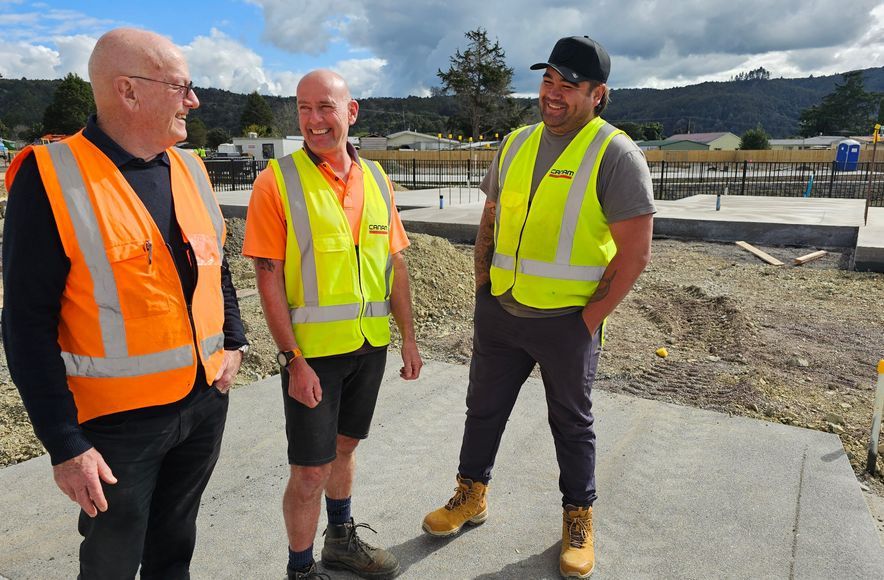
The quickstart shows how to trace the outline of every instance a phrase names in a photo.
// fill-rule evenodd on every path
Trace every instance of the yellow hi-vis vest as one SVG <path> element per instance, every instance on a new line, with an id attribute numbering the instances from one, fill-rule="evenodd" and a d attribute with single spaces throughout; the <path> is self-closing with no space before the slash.
<path id="1" fill-rule="evenodd" d="M 511 134 L 500 154 L 499 174 L 500 192 L 495 222 L 494 253 L 490 270 L 492 295 L 499 296 L 511 288 L 513 297 L 519 302 L 530 307 L 550 309 L 572 306 L 585 306 L 596 289 L 604 271 L 617 251 L 598 199 L 596 187 L 599 166 L 610 140 L 621 131 L 597 117 L 585 126 L 574 138 L 541 181 L 529 206 L 533 170 L 543 129 L 543 123 L 522 128 Z"/>
<path id="2" fill-rule="evenodd" d="M 291 155 L 270 162 L 282 200 L 287 222 L 287 238 L 284 271 L 286 293 L 296 340 L 306 358 L 348 353 L 360 348 L 366 339 L 372 346 L 384 346 L 390 342 L 389 313 L 393 275 L 389 241 L 391 218 L 391 191 L 381 168 L 375 162 L 360 160 L 363 173 L 364 199 L 358 253 L 353 242 L 353 235 L 338 196 L 303 149 Z"/>

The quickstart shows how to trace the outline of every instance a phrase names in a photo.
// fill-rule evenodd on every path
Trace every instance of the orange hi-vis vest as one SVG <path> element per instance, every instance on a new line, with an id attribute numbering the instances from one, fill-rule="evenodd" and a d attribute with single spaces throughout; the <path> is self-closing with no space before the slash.
<path id="1" fill-rule="evenodd" d="M 15 158 L 6 175 L 7 189 L 11 187 L 20 164 L 31 152 L 35 156 L 65 252 L 71 264 L 61 302 L 58 339 L 80 423 L 107 414 L 175 402 L 187 395 L 194 383 L 198 363 L 202 364 L 208 381 L 214 379 L 223 361 L 223 331 L 224 309 L 220 275 L 226 227 L 203 164 L 194 154 L 175 148 L 169 149 L 172 196 L 179 228 L 192 249 L 197 269 L 197 281 L 191 306 L 192 320 L 173 258 L 152 217 L 117 167 L 81 133 L 57 143 L 26 148 Z"/>

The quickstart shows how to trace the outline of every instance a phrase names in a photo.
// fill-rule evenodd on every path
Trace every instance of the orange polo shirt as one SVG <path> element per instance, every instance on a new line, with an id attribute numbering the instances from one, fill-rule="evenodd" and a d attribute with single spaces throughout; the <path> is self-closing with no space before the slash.
<path id="1" fill-rule="evenodd" d="M 273 171 L 269 167 L 260 173 L 253 185 L 253 191 L 250 199 L 246 223 L 246 228 L 242 254 L 252 258 L 285 259 L 287 227 L 284 208 Z M 348 145 L 348 152 L 353 160 L 346 182 L 337 177 L 330 165 L 307 150 L 308 154 L 337 195 L 348 221 L 354 241 L 357 246 L 364 201 L 363 174 L 355 149 Z M 395 200 L 391 198 L 392 208 L 390 235 L 390 251 L 393 255 L 406 248 L 410 244 L 395 205 Z M 392 195 L 392 184 L 390 190 Z"/>

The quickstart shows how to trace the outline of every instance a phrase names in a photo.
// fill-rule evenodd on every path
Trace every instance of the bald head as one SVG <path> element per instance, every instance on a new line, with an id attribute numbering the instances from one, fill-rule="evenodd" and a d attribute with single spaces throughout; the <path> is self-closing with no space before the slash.
<path id="1" fill-rule="evenodd" d="M 349 165 L 347 149 L 347 140 L 349 128 L 357 120 L 358 104 L 351 97 L 347 84 L 339 74 L 329 70 L 319 69 L 309 73 L 302 78 L 297 87 L 297 103 L 299 118 L 299 126 L 308 148 L 314 153 L 330 163 L 332 167 L 343 172 Z"/>
<path id="2" fill-rule="evenodd" d="M 199 107 L 199 100 L 189 87 L 190 73 L 182 53 L 169 39 L 150 31 L 128 28 L 110 30 L 98 40 L 89 61 L 89 75 L 95 99 L 99 127 L 131 154 L 146 159 L 187 138 L 185 121 L 188 111 Z"/>
<path id="3" fill-rule="evenodd" d="M 297 91 L 298 97 L 307 92 L 323 91 L 337 98 L 348 102 L 351 98 L 349 87 L 343 77 L 333 71 L 325 69 L 317 69 L 305 75 L 298 84 Z"/>
<path id="4" fill-rule="evenodd" d="M 171 64 L 179 65 L 184 62 L 181 52 L 170 40 L 158 34 L 148 31 L 130 28 L 117 28 L 103 35 L 97 42 L 89 60 L 89 75 L 98 109 L 108 105 L 114 92 L 114 79 L 121 75 L 138 75 L 154 78 Z"/>

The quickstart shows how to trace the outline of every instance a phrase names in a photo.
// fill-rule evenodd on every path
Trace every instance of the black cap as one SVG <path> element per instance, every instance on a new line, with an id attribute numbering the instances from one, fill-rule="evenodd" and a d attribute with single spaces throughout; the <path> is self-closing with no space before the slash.
<path id="1" fill-rule="evenodd" d="M 565 80 L 575 83 L 588 80 L 607 82 L 610 70 L 610 57 L 604 48 L 597 42 L 585 36 L 562 37 L 555 45 L 547 62 L 538 63 L 531 66 L 531 70 L 537 70 L 551 67 L 561 74 Z"/>

